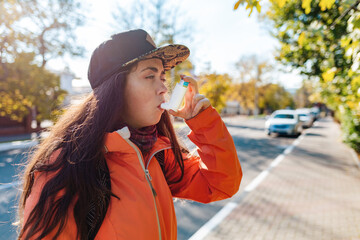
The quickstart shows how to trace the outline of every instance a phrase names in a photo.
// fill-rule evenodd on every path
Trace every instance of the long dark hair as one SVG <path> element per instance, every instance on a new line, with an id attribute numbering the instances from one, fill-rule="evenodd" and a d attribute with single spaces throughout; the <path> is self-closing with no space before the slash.
<path id="1" fill-rule="evenodd" d="M 107 170 L 105 158 L 103 150 L 105 134 L 118 129 L 122 124 L 121 117 L 124 107 L 124 92 L 127 74 L 131 70 L 129 66 L 127 71 L 118 73 L 112 76 L 93 91 L 80 105 L 69 108 L 52 128 L 49 135 L 36 149 L 29 160 L 23 176 L 23 190 L 19 204 L 20 233 L 18 239 L 29 239 L 35 236 L 40 240 L 56 229 L 55 240 L 65 227 L 69 206 L 75 201 L 73 212 L 77 228 L 77 238 L 82 240 L 88 239 L 89 228 L 86 221 L 90 208 L 91 203 L 105 200 L 111 195 L 115 197 L 107 187 L 99 183 L 99 168 Z M 179 182 L 182 178 L 184 169 L 182 153 L 185 149 L 179 145 L 171 121 L 169 114 L 165 111 L 157 125 L 158 133 L 170 139 L 177 164 L 182 173 Z M 45 173 L 51 173 L 53 177 L 47 181 L 42 190 L 38 201 L 24 224 L 23 214 L 26 201 L 31 193 L 34 182 L 34 172 Z M 95 205 L 95 213 L 99 216 L 105 216 L 107 208 L 100 205 Z M 60 153 L 54 161 L 48 161 L 57 149 Z M 64 193 L 59 196 L 60 190 Z"/>

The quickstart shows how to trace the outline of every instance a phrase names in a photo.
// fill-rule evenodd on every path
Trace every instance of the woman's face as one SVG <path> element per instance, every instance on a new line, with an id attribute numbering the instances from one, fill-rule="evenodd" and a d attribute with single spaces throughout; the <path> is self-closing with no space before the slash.
<path id="1" fill-rule="evenodd" d="M 156 58 L 140 61 L 135 68 L 131 71 L 127 77 L 125 92 L 125 104 L 124 121 L 133 128 L 139 128 L 157 124 L 160 120 L 162 114 L 164 110 L 160 108 L 161 103 L 165 102 L 165 95 L 167 91 L 165 76 L 163 65 L 161 60 Z"/>

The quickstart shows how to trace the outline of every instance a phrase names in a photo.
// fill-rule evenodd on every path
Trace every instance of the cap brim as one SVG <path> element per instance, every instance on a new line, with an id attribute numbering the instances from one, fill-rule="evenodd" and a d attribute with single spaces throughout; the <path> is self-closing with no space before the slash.
<path id="1" fill-rule="evenodd" d="M 186 46 L 182 45 L 168 45 L 163 47 L 157 48 L 149 52 L 129 61 L 122 65 L 122 67 L 124 67 L 130 64 L 141 60 L 154 58 L 158 58 L 163 60 L 164 69 L 165 71 L 169 70 L 173 68 L 187 59 L 190 54 L 190 51 Z"/>

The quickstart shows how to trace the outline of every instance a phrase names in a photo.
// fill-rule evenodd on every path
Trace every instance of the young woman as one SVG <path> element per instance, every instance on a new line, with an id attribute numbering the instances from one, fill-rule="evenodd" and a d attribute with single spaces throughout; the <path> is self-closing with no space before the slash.
<path id="1" fill-rule="evenodd" d="M 188 48 L 181 45 L 173 45 L 157 48 L 148 34 L 141 29 L 116 34 L 96 48 L 91 58 L 88 75 L 93 91 L 87 99 L 79 106 L 70 108 L 55 125 L 46 139 L 41 143 L 29 162 L 25 172 L 22 196 L 20 202 L 20 220 L 21 230 L 18 239 L 177 239 L 177 227 L 173 201 L 173 197 L 187 199 L 207 203 L 227 198 L 235 194 L 238 190 L 242 174 L 234 143 L 219 115 L 210 105 L 209 100 L 199 94 L 196 81 L 190 77 L 182 76 L 189 84 L 184 107 L 177 111 L 165 111 L 161 106 L 167 93 L 165 72 L 186 59 L 189 54 Z M 189 137 L 198 147 L 199 156 L 190 155 L 188 151 L 178 144 L 169 114 L 183 118 L 191 130 Z"/>

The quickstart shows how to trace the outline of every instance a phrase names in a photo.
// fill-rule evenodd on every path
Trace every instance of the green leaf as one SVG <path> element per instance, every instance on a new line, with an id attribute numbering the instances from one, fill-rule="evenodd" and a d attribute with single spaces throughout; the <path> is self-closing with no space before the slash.
<path id="1" fill-rule="evenodd" d="M 360 19 L 356 19 L 353 23 L 355 29 L 356 28 L 360 28 Z"/>

